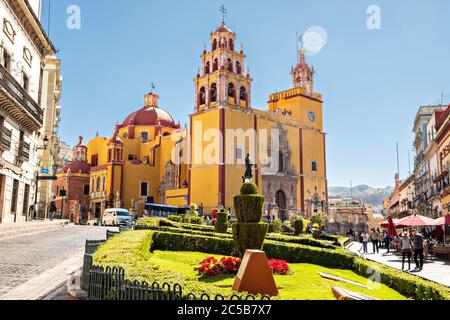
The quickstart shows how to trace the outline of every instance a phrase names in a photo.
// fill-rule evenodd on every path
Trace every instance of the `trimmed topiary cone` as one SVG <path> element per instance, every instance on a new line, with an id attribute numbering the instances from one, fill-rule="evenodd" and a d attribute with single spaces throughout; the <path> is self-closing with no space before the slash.
<path id="1" fill-rule="evenodd" d="M 215 229 L 216 233 L 226 233 L 228 228 L 228 214 L 223 210 L 221 210 L 221 211 L 217 213 L 216 218 L 217 220 L 215 224 Z"/>
<path id="2" fill-rule="evenodd" d="M 246 194 L 242 195 L 234 196 L 233 200 L 237 218 L 240 223 L 252 222 L 255 223 L 260 222 L 263 212 L 263 208 L 265 197 L 257 194 Z"/>
<path id="3" fill-rule="evenodd" d="M 236 223 L 232 225 L 234 243 L 236 248 L 239 252 L 242 258 L 247 249 L 261 250 L 263 244 L 268 230 L 268 223 Z"/>
<path id="4" fill-rule="evenodd" d="M 256 184 L 249 182 L 244 184 L 243 185 L 240 190 L 240 194 L 243 195 L 257 195 L 258 193 L 258 188 Z"/>

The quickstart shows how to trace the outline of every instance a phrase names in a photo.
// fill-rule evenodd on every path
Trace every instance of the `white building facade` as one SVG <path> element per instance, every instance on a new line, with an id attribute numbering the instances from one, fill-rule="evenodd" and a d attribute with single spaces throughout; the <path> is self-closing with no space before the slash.
<path id="1" fill-rule="evenodd" d="M 51 143 L 43 142 L 54 138 L 46 136 L 44 128 L 49 112 L 48 108 L 49 104 L 48 97 L 55 97 L 52 102 L 59 100 L 59 94 L 49 91 L 52 87 L 47 80 L 51 71 L 57 76 L 60 84 L 59 67 L 56 74 L 53 67 L 49 69 L 48 64 L 55 60 L 55 49 L 45 33 L 39 21 L 41 5 L 41 0 L 0 0 L 0 131 L 0 223 L 9 223 L 26 221 L 35 218 L 37 182 L 36 178 L 39 173 L 42 153 L 51 147 Z"/>

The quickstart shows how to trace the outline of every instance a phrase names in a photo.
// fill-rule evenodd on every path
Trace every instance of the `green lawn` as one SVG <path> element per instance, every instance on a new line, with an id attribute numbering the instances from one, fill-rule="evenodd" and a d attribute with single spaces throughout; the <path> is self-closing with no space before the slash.
<path id="1" fill-rule="evenodd" d="M 111 239 L 105 244 L 101 246 L 94 256 L 94 264 L 124 267 L 126 273 L 126 277 L 132 280 L 144 280 L 150 282 L 156 281 L 160 282 L 179 283 L 183 286 L 183 292 L 208 293 L 212 295 L 220 293 L 226 295 L 232 294 L 231 290 L 235 277 L 231 275 L 226 276 L 206 277 L 200 276 L 194 269 L 200 261 L 212 255 L 206 253 L 157 251 L 153 253 L 149 252 L 151 237 L 151 233 L 147 231 L 135 231 L 123 233 Z M 394 290 L 384 285 L 368 289 L 364 289 L 350 284 L 340 283 L 324 279 L 319 276 L 318 272 L 323 272 L 366 285 L 368 280 L 348 270 L 330 269 L 310 264 L 289 264 L 293 274 L 285 276 L 275 276 L 275 280 L 279 289 L 281 299 L 290 300 L 334 300 L 331 287 L 336 286 L 380 299 L 397 300 L 405 298 Z"/>

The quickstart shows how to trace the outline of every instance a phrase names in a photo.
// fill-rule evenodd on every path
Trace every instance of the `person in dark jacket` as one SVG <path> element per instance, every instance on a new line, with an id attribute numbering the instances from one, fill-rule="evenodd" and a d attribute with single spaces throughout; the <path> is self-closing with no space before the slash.
<path id="1" fill-rule="evenodd" d="M 56 203 L 55 198 L 54 196 L 52 200 L 53 201 L 51 201 L 49 210 L 50 212 L 50 220 L 53 221 L 55 216 L 55 214 L 57 211 Z"/>
<path id="2" fill-rule="evenodd" d="M 423 269 L 424 261 L 424 240 L 422 235 L 415 230 L 413 230 L 412 233 L 412 240 L 414 252 L 414 260 L 416 264 L 416 270 L 422 271 L 421 270 Z"/>

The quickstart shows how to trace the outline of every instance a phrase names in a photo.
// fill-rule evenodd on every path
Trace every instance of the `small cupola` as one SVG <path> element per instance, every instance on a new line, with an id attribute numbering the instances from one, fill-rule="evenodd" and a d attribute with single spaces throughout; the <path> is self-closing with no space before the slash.
<path id="1" fill-rule="evenodd" d="M 144 108 L 158 108 L 158 106 L 159 96 L 156 94 L 152 92 L 149 93 L 144 96 Z"/>

